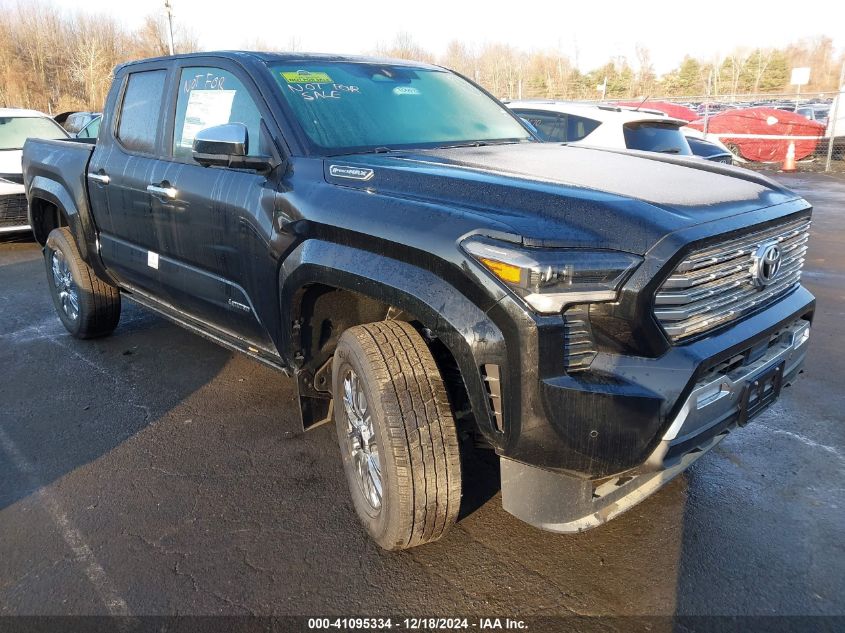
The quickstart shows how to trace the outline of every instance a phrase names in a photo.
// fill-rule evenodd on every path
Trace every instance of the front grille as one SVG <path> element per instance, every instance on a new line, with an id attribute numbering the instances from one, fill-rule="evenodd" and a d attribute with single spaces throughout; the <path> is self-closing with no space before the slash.
<path id="1" fill-rule="evenodd" d="M 13 194 L 11 195 L 0 196 L 0 228 L 7 227 L 24 226 L 28 224 L 27 211 L 27 202 L 24 194 Z"/>
<path id="2" fill-rule="evenodd" d="M 810 221 L 804 219 L 753 233 L 719 244 L 694 251 L 678 265 L 656 294 L 654 313 L 667 335 L 675 342 L 713 329 L 740 318 L 775 301 L 799 283 L 808 241 Z M 777 243 L 781 252 L 781 267 L 768 286 L 755 286 L 753 275 L 754 255 L 760 245 Z"/>

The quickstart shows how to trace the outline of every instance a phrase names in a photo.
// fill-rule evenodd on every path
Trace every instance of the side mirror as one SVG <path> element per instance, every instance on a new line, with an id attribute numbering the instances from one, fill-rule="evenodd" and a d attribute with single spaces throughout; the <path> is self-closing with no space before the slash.
<path id="1" fill-rule="evenodd" d="M 217 166 L 265 171 L 274 168 L 272 159 L 267 156 L 248 156 L 249 146 L 249 138 L 248 131 L 245 125 L 241 123 L 230 123 L 206 128 L 198 132 L 193 140 L 192 151 L 192 157 L 199 164 L 206 167 Z"/>

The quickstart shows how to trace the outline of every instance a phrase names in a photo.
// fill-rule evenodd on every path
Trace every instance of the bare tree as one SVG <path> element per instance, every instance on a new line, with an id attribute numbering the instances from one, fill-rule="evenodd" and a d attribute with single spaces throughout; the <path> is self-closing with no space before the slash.
<path id="1" fill-rule="evenodd" d="M 656 81 L 656 77 L 649 49 L 645 45 L 638 43 L 635 47 L 635 52 L 637 60 L 637 65 L 635 91 L 637 95 L 643 97 L 651 95 L 653 93 Z"/>
<path id="2" fill-rule="evenodd" d="M 379 45 L 377 49 L 378 54 L 390 57 L 423 61 L 433 61 L 434 59 L 432 55 L 418 44 L 410 33 L 403 31 L 397 33 L 393 41 L 387 46 Z"/>
<path id="3" fill-rule="evenodd" d="M 722 67 L 722 72 L 726 74 L 726 77 L 730 87 L 730 94 L 734 97 L 739 93 L 740 81 L 743 75 L 749 55 L 747 49 L 742 48 L 738 48 L 724 60 Z"/>
<path id="4" fill-rule="evenodd" d="M 115 23 L 108 18 L 81 16 L 76 19 L 73 32 L 74 36 L 67 58 L 68 69 L 71 77 L 78 85 L 79 93 L 85 108 L 91 110 L 101 110 L 111 79 L 111 73 L 115 56 L 113 44 L 117 31 Z"/>
<path id="5" fill-rule="evenodd" d="M 499 97 L 596 98 L 595 86 L 607 77 L 609 97 L 693 95 L 708 92 L 713 95 L 788 89 L 788 68 L 800 66 L 811 66 L 811 91 L 836 90 L 839 70 L 845 56 L 836 54 L 832 39 L 824 36 L 798 41 L 781 48 L 756 51 L 740 48 L 727 56 L 701 60 L 686 56 L 676 69 L 657 80 L 650 53 L 646 46 L 637 43 L 633 67 L 620 55 L 590 72 L 581 73 L 559 44 L 556 50 L 527 52 L 502 42 L 489 42 L 477 50 L 460 41 L 451 41 L 440 57 L 420 45 L 409 32 L 399 32 L 390 43 L 378 46 L 381 55 L 443 63 L 478 82 Z M 166 23 L 163 12 L 149 15 L 138 28 L 128 29 L 111 17 L 64 11 L 44 0 L 18 0 L 18 4 L 6 4 L 0 15 L 0 105 L 31 107 L 54 113 L 65 110 L 101 109 L 116 65 L 127 60 L 168 54 Z M 174 38 L 175 51 L 181 53 L 197 50 L 197 42 L 176 15 Z M 246 43 L 248 48 L 278 51 L 276 44 L 254 39 Z M 300 50 L 302 41 L 293 35 L 281 48 Z"/>
<path id="6" fill-rule="evenodd" d="M 448 45 L 441 62 L 445 66 L 477 81 L 477 77 L 479 69 L 478 64 L 478 58 L 464 43 L 457 41 L 451 41 Z"/>
<path id="7" fill-rule="evenodd" d="M 752 91 L 755 93 L 759 92 L 761 82 L 773 58 L 774 53 L 773 49 L 758 49 L 747 59 L 746 67 L 752 78 Z"/>
<path id="8" fill-rule="evenodd" d="M 167 19 L 163 13 L 153 13 L 146 17 L 141 27 L 135 34 L 135 50 L 138 57 L 151 57 L 169 55 Z M 195 37 L 182 26 L 177 23 L 174 32 L 174 50 L 175 54 L 192 52 L 198 50 L 198 45 Z"/>

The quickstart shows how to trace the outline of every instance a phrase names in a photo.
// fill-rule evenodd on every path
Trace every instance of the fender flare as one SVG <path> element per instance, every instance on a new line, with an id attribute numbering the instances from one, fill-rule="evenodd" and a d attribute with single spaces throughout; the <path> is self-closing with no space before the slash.
<path id="1" fill-rule="evenodd" d="M 86 205 L 82 212 L 68 189 L 53 179 L 38 175 L 32 179 L 28 191 L 29 206 L 28 211 L 30 224 L 35 231 L 35 226 L 32 215 L 32 202 L 37 199 L 50 203 L 60 210 L 64 214 L 83 260 L 91 266 L 99 277 L 110 282 L 114 283 L 100 260 L 97 247 L 96 231 Z"/>
<path id="2" fill-rule="evenodd" d="M 457 362 L 478 427 L 495 446 L 502 442 L 503 434 L 495 427 L 488 403 L 487 391 L 482 381 L 480 366 L 489 363 L 500 365 L 506 362 L 505 338 L 502 332 L 486 313 L 445 280 L 431 272 L 403 261 L 344 245 L 313 239 L 301 243 L 282 263 L 279 278 L 282 324 L 292 324 L 298 310 L 296 303 L 299 290 L 311 284 L 320 284 L 361 294 L 410 313 L 443 342 Z M 282 328 L 283 339 L 280 351 L 290 359 L 297 353 L 290 326 Z"/>

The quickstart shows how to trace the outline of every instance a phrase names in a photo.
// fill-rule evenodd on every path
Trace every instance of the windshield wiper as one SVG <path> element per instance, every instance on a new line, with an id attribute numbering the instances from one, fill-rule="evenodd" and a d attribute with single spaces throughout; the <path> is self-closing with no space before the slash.
<path id="1" fill-rule="evenodd" d="M 668 149 L 659 150 L 659 153 L 676 154 L 680 154 L 680 149 L 676 148 L 666 148 Z"/>
<path id="2" fill-rule="evenodd" d="M 336 157 L 341 156 L 350 156 L 362 154 L 373 154 L 390 153 L 398 150 L 384 146 L 377 147 L 366 149 L 361 149 L 353 151 L 339 152 L 329 154 L 327 155 Z"/>
<path id="3" fill-rule="evenodd" d="M 432 149 L 444 149 L 462 148 L 471 147 L 479 147 L 487 145 L 489 143 L 481 141 L 476 141 L 478 142 L 460 143 L 450 144 L 437 146 Z"/>
<path id="4" fill-rule="evenodd" d="M 507 140 L 502 141 L 475 141 L 462 143 L 458 143 L 439 146 L 435 149 L 449 149 L 454 148 L 477 147 L 481 147 L 494 145 L 515 144 L 521 141 Z"/>

